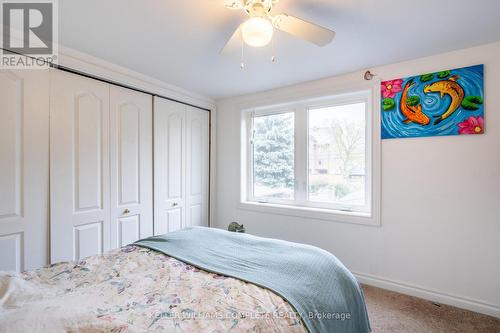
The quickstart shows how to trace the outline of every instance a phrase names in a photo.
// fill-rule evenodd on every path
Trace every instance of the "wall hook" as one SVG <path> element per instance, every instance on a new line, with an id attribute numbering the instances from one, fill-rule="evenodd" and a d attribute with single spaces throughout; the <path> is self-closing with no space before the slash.
<path id="1" fill-rule="evenodd" d="M 369 71 L 368 69 L 364 74 L 364 79 L 368 81 L 372 80 L 376 75 L 376 74 L 371 73 L 370 69 Z"/>

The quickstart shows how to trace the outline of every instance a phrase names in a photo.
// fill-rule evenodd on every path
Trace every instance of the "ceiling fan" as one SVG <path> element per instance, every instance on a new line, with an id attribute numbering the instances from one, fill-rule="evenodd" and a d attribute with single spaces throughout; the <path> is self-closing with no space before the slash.
<path id="1" fill-rule="evenodd" d="M 237 40 L 241 37 L 246 44 L 253 47 L 263 47 L 269 44 L 273 37 L 274 29 L 286 32 L 293 36 L 307 41 L 320 46 L 324 46 L 330 43 L 335 36 L 335 32 L 329 29 L 287 14 L 271 15 L 272 7 L 277 4 L 280 0 L 225 0 L 226 8 L 245 11 L 249 18 L 236 29 L 232 36 L 221 51 L 221 53 L 228 49 Z"/>

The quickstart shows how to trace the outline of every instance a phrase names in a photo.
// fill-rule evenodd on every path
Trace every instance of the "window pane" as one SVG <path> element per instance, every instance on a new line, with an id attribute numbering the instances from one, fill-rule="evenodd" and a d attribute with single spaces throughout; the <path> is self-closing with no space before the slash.
<path id="1" fill-rule="evenodd" d="M 294 199 L 294 112 L 262 116 L 255 117 L 253 123 L 254 127 L 253 148 L 253 169 L 254 183 L 253 189 L 254 197 L 261 198 Z"/>
<path id="2" fill-rule="evenodd" d="M 309 191 L 308 196 L 310 201 L 344 204 L 348 206 L 355 205 L 365 205 L 365 107 L 365 102 L 347 105 L 330 107 L 309 110 L 308 177 Z"/>

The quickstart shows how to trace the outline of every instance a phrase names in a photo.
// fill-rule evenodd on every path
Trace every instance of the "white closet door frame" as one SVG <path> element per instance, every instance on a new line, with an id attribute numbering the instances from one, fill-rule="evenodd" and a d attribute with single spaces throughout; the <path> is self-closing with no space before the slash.
<path id="1" fill-rule="evenodd" d="M 49 94 L 50 78 L 48 70 L 0 70 L 0 234 L 0 270 L 19 272 L 39 268 L 47 263 L 48 255 L 48 232 L 49 132 Z"/>
<path id="2" fill-rule="evenodd" d="M 57 70 L 51 70 L 50 146 L 51 208 L 51 262 L 78 260 L 90 255 L 101 253 L 110 249 L 110 190 L 109 131 L 109 85 L 95 80 Z"/>
<path id="3" fill-rule="evenodd" d="M 111 247 L 116 248 L 129 244 L 141 238 L 145 238 L 153 235 L 153 145 L 152 96 L 112 85 L 110 89 L 110 142 L 111 164 Z"/>
<path id="4" fill-rule="evenodd" d="M 185 206 L 186 186 L 185 182 L 186 158 L 186 143 L 185 136 L 186 106 L 182 104 L 174 102 L 162 98 L 154 97 L 154 235 L 160 235 L 185 227 Z"/>

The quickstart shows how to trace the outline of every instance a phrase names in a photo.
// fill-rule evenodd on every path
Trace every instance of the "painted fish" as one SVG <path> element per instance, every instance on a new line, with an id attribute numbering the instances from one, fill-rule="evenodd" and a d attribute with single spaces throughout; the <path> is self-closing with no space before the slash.
<path id="1" fill-rule="evenodd" d="M 442 99 L 446 93 L 448 95 L 451 97 L 451 103 L 449 107 L 446 112 L 439 116 L 437 116 L 438 119 L 434 123 L 435 126 L 447 118 L 455 112 L 461 105 L 464 99 L 465 95 L 464 89 L 456 81 L 460 78 L 455 75 L 446 80 L 438 81 L 432 84 L 428 85 L 424 88 L 424 93 L 430 93 L 439 92 Z"/>
<path id="2" fill-rule="evenodd" d="M 412 122 L 423 125 L 427 125 L 431 122 L 428 116 L 422 112 L 422 106 L 420 103 L 416 106 L 411 106 L 407 105 L 407 100 L 409 96 L 408 93 L 409 89 L 415 84 L 412 78 L 406 84 L 403 91 L 400 101 L 400 110 L 402 114 L 406 117 L 403 122 L 406 124 Z"/>

